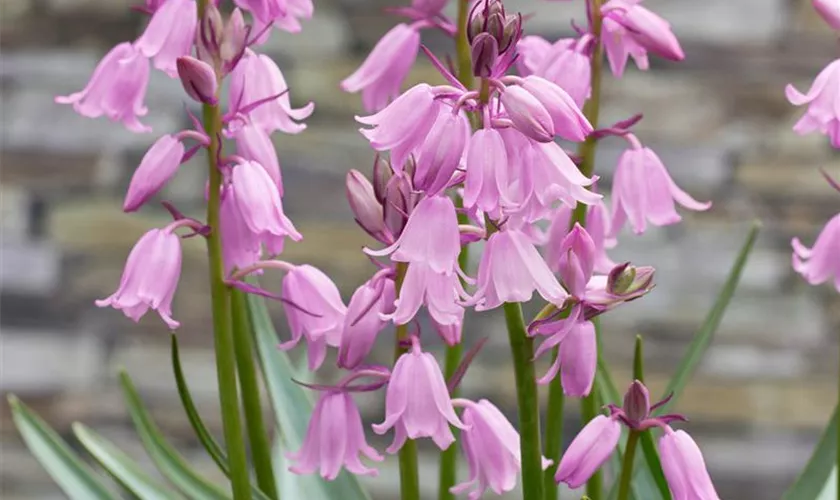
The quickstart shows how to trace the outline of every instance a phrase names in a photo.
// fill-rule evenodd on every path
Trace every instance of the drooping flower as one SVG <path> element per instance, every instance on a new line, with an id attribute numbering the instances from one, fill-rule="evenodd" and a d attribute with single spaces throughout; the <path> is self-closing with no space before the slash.
<path id="1" fill-rule="evenodd" d="M 694 440 L 684 431 L 680 430 L 674 431 L 669 427 L 665 425 L 665 432 L 659 441 L 658 446 L 661 457 L 662 468 L 670 490 L 675 500 L 720 500 L 709 475 L 701 452 Z"/>
<path id="2" fill-rule="evenodd" d="M 555 130 L 553 117 L 538 98 L 522 86 L 514 85 L 505 88 L 501 95 L 500 100 L 514 127 L 526 136 L 537 142 L 548 142 L 554 140 Z"/>
<path id="3" fill-rule="evenodd" d="M 388 323 L 381 316 L 393 313 L 396 296 L 394 280 L 388 279 L 378 279 L 374 278 L 358 288 L 351 297 L 344 320 L 338 354 L 338 366 L 345 369 L 353 369 L 363 363 L 366 357 L 370 352 L 379 333 Z"/>
<path id="4" fill-rule="evenodd" d="M 593 419 L 582 429 L 569 446 L 560 461 L 555 476 L 555 481 L 564 483 L 574 489 L 581 486 L 606 462 L 618 443 L 621 432 L 621 425 L 617 419 L 603 415 L 598 415 Z"/>
<path id="5" fill-rule="evenodd" d="M 463 202 L 465 207 L 470 208 L 476 207 L 485 212 L 493 214 L 498 208 L 500 204 L 511 205 L 504 194 L 509 184 L 508 175 L 507 154 L 502 136 L 498 130 L 490 128 L 484 128 L 474 132 L 468 146 L 466 162 L 467 171 L 464 186 Z"/>
<path id="6" fill-rule="evenodd" d="M 579 39 L 560 39 L 552 44 L 539 36 L 531 36 L 523 37 L 518 46 L 520 57 L 517 61 L 519 72 L 526 77 L 532 75 L 541 77 L 561 87 L 572 99 L 581 108 L 591 92 L 591 69 L 589 58 L 585 52 L 592 39 L 591 35 L 585 35 Z"/>
<path id="7" fill-rule="evenodd" d="M 330 481 L 336 478 L 343 467 L 353 474 L 360 475 L 376 476 L 378 471 L 364 465 L 360 459 L 360 454 L 378 462 L 384 459 L 375 449 L 367 444 L 359 411 L 350 394 L 342 391 L 327 391 L 322 394 L 314 408 L 301 449 L 297 452 L 287 454 L 288 459 L 296 463 L 288 468 L 295 474 L 308 474 L 318 471 L 323 478 Z"/>
<path id="8" fill-rule="evenodd" d="M 277 28 L 291 33 L 297 33 L 301 31 L 300 19 L 310 19 L 313 14 L 313 5 L 311 0 L 235 0 L 236 5 L 251 12 L 255 20 L 253 29 L 254 33 L 264 33 L 257 43 L 263 43 L 269 36 L 265 31 L 267 26 L 272 25 Z"/>
<path id="9" fill-rule="evenodd" d="M 277 153 L 268 132 L 251 121 L 246 119 L 245 123 L 235 129 L 233 133 L 236 142 L 237 154 L 244 159 L 255 162 L 263 167 L 277 189 L 279 196 L 283 196 L 284 190 L 281 171 Z"/>
<path id="10" fill-rule="evenodd" d="M 426 262 L 419 261 L 409 264 L 399 297 L 395 302 L 394 313 L 386 317 L 398 325 L 406 324 L 414 318 L 421 306 L 425 304 L 431 317 L 438 325 L 445 326 L 455 325 L 462 322 L 464 313 L 460 299 L 466 295 L 457 273 L 443 273 L 435 272 Z"/>
<path id="11" fill-rule="evenodd" d="M 61 104 L 72 104 L 75 111 L 81 115 L 90 118 L 105 116 L 113 121 L 122 123 L 128 129 L 134 132 L 150 132 L 151 128 L 141 123 L 138 118 L 146 115 L 148 110 L 143 103 L 149 80 L 149 63 L 132 44 L 125 42 L 114 47 L 98 64 L 85 88 L 68 96 L 57 96 L 54 101 Z"/>
<path id="12" fill-rule="evenodd" d="M 523 233 L 515 230 L 503 230 L 495 233 L 488 239 L 478 270 L 477 284 L 478 289 L 472 302 L 476 302 L 476 310 L 481 311 L 495 308 L 505 302 L 525 302 L 530 300 L 535 289 L 548 302 L 559 305 L 563 304 L 568 295 L 558 282 L 534 246 Z"/>
<path id="13" fill-rule="evenodd" d="M 132 212 L 137 210 L 150 198 L 160 190 L 176 173 L 184 155 L 185 149 L 182 143 L 175 135 L 163 135 L 155 142 L 146 153 L 132 176 L 123 205 L 124 212 Z"/>
<path id="14" fill-rule="evenodd" d="M 791 242 L 794 249 L 792 259 L 793 267 L 809 284 L 816 285 L 833 279 L 835 288 L 840 292 L 840 213 L 829 221 L 820 233 L 811 249 L 804 246 L 798 238 L 793 238 Z"/>
<path id="15" fill-rule="evenodd" d="M 235 201 L 242 218 L 251 232 L 262 237 L 289 237 L 296 241 L 302 239 L 301 235 L 295 228 L 291 221 L 284 213 L 278 188 L 264 167 L 253 161 L 245 161 L 234 166 L 231 177 L 233 190 L 236 192 Z"/>
<path id="16" fill-rule="evenodd" d="M 565 395 L 575 397 L 584 397 L 589 395 L 594 381 L 597 362 L 597 344 L 594 324 L 590 321 L 580 321 L 575 323 L 560 344 L 558 360 L 561 378 L 561 383 Z M 555 375 L 551 374 L 549 380 L 553 379 Z M 556 367 L 551 368 L 556 374 Z"/>
<path id="17" fill-rule="evenodd" d="M 369 140 L 372 147 L 378 151 L 390 151 L 391 166 L 399 172 L 411 153 L 423 143 L 437 119 L 441 104 L 435 98 L 434 89 L 426 84 L 418 84 L 402 94 L 382 110 L 372 115 L 363 117 L 357 116 L 356 121 L 374 128 L 368 129 L 363 128 L 359 131 Z"/>
<path id="18" fill-rule="evenodd" d="M 470 127 L 467 119 L 462 113 L 454 113 L 444 107 L 440 112 L 427 138 L 417 149 L 415 171 L 413 177 L 414 188 L 423 191 L 429 196 L 438 194 L 449 185 L 457 169 L 463 160 L 465 148 L 470 136 Z"/>
<path id="19" fill-rule="evenodd" d="M 602 36 L 613 73 L 617 76 L 621 76 L 628 56 L 633 56 L 640 69 L 647 69 L 647 51 L 669 60 L 680 61 L 685 57 L 677 39 L 671 30 L 669 23 L 641 5 L 641 0 L 611 0 L 602 6 L 601 10 L 604 15 L 603 32 Z"/>
<path id="20" fill-rule="evenodd" d="M 150 230 L 140 238 L 128 256 L 119 287 L 111 296 L 95 302 L 98 307 L 112 307 L 121 311 L 132 320 L 137 321 L 150 309 L 156 310 L 165 323 L 172 329 L 176 329 L 180 324 L 172 318 L 171 305 L 181 272 L 182 252 L 179 237 L 168 228 Z"/>
<path id="21" fill-rule="evenodd" d="M 616 239 L 610 237 L 610 220 L 607 207 L 602 202 L 589 206 L 586 217 L 586 229 L 595 246 L 594 271 L 601 274 L 608 274 L 617 264 L 606 255 L 606 249 L 616 246 Z M 569 232 L 572 210 L 569 206 L 564 205 L 555 210 L 548 233 L 548 240 L 545 246 L 547 262 L 553 271 L 557 271 L 561 253 L 562 241 Z"/>
<path id="22" fill-rule="evenodd" d="M 378 241 L 388 244 L 392 243 L 394 239 L 385 223 L 384 210 L 381 202 L 377 198 L 373 185 L 362 173 L 352 168 L 346 175 L 345 190 L 348 202 L 358 225 L 366 232 Z"/>
<path id="23" fill-rule="evenodd" d="M 628 219 L 634 232 L 638 234 L 644 233 L 648 222 L 657 226 L 674 224 L 680 221 L 681 217 L 675 209 L 675 202 L 691 210 L 703 211 L 711 207 L 711 202 L 699 202 L 678 187 L 671 178 L 661 160 L 651 149 L 642 146 L 634 136 L 628 134 L 627 139 L 633 144 L 620 156 L 613 180 L 611 236 L 616 236 Z"/>
<path id="24" fill-rule="evenodd" d="M 797 106 L 808 105 L 807 111 L 794 126 L 793 130 L 801 135 L 816 131 L 828 135 L 834 148 L 840 148 L 840 106 L 840 95 L 836 90 L 840 84 L 840 58 L 830 64 L 820 72 L 809 89 L 807 94 L 801 94 L 793 85 L 788 84 L 785 89 L 786 97 L 790 103 Z"/>
<path id="25" fill-rule="evenodd" d="M 594 130 L 592 126 L 584 115 L 575 101 L 564 89 L 548 80 L 537 76 L 529 76 L 523 79 L 523 88 L 532 94 L 547 110 L 553 122 L 555 134 L 567 140 L 581 142 Z"/>
<path id="26" fill-rule="evenodd" d="M 421 350 L 418 342 L 415 337 L 411 350 L 401 356 L 396 362 L 389 381 L 386 396 L 386 416 L 382 424 L 373 424 L 373 430 L 378 434 L 383 434 L 394 427 L 394 440 L 387 449 L 388 453 L 397 453 L 407 439 L 430 437 L 440 449 L 447 449 L 455 440 L 449 426 L 450 424 L 463 430 L 468 428 L 455 413 L 444 378 L 434 356 Z"/>
<path id="27" fill-rule="evenodd" d="M 326 352 L 326 346 L 339 347 L 347 310 L 336 286 L 328 276 L 312 265 L 300 265 L 289 271 L 283 279 L 282 288 L 282 299 L 292 335 L 292 340 L 281 343 L 279 347 L 284 350 L 291 349 L 303 338 L 307 340 L 308 367 L 313 371 L 322 365 Z"/>
<path id="28" fill-rule="evenodd" d="M 220 217 L 222 250 L 225 272 L 229 273 L 236 268 L 240 269 L 250 266 L 259 260 L 261 256 L 261 240 L 259 235 L 252 233 L 243 219 L 235 199 L 237 195 L 234 189 L 229 187 L 224 189 L 221 199 L 220 208 Z"/>
<path id="29" fill-rule="evenodd" d="M 401 23 L 397 25 L 382 37 L 362 64 L 354 73 L 341 82 L 341 88 L 348 92 L 355 93 L 361 91 L 363 104 L 366 111 L 373 112 L 383 109 L 391 99 L 396 98 L 399 94 L 400 88 L 416 58 L 417 53 L 420 46 L 420 35 L 416 28 Z"/>
<path id="30" fill-rule="evenodd" d="M 813 7 L 827 24 L 832 28 L 836 30 L 840 30 L 840 3 L 836 0 L 812 0 Z"/>
<path id="31" fill-rule="evenodd" d="M 165 0 L 156 10 L 142 35 L 135 41 L 134 45 L 143 56 L 154 60 L 154 66 L 174 78 L 178 75 L 176 62 L 179 57 L 189 55 L 194 42 L 198 18 L 196 5 L 194 0 Z"/>
<path id="32" fill-rule="evenodd" d="M 289 95 L 289 88 L 281 71 L 271 58 L 264 54 L 258 54 L 247 48 L 240 61 L 230 74 L 229 94 L 231 115 L 244 112 L 246 107 L 267 99 L 274 98 L 251 109 L 247 112 L 251 122 L 269 134 L 278 130 L 288 134 L 297 134 L 305 129 L 306 125 L 299 122 L 309 117 L 314 109 L 314 103 L 310 102 L 300 108 L 292 108 Z"/>

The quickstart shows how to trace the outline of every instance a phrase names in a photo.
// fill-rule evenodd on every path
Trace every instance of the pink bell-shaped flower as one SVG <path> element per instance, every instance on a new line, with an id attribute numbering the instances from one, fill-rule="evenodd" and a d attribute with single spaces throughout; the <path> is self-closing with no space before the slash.
<path id="1" fill-rule="evenodd" d="M 313 14 L 313 5 L 311 0 L 234 0 L 237 6 L 250 12 L 254 18 L 253 32 L 258 33 L 264 32 L 267 26 L 272 25 L 282 30 L 292 33 L 297 33 L 301 31 L 300 19 L 310 19 Z M 267 31 L 257 43 L 263 43 L 268 37 Z"/>
<path id="2" fill-rule="evenodd" d="M 669 427 L 665 426 L 665 431 L 658 444 L 663 471 L 674 500 L 720 500 L 709 475 L 701 452 L 694 440 L 685 432 L 681 430 L 674 431 Z"/>
<path id="3" fill-rule="evenodd" d="M 840 1 L 836 0 L 812 0 L 813 7 L 826 23 L 832 28 L 836 30 L 840 30 Z"/>
<path id="4" fill-rule="evenodd" d="M 541 77 L 561 87 L 572 99 L 580 109 L 591 92 L 591 70 L 589 58 L 584 52 L 592 36 L 579 39 L 560 39 L 552 44 L 539 36 L 526 36 L 521 39 L 517 47 L 520 57 L 517 61 L 517 66 L 520 74 L 526 77 L 532 75 Z"/>
<path id="5" fill-rule="evenodd" d="M 399 95 L 401 86 L 415 60 L 420 44 L 420 34 L 415 28 L 402 23 L 396 25 L 380 39 L 362 65 L 351 75 L 341 82 L 341 88 L 345 91 L 353 93 L 361 91 L 363 104 L 366 111 L 375 112 L 385 108 L 389 101 Z"/>
<path id="6" fill-rule="evenodd" d="M 537 76 L 530 76 L 525 78 L 522 87 L 536 97 L 544 106 L 553 121 L 554 131 L 556 135 L 571 141 L 581 142 L 592 132 L 593 128 L 574 100 L 564 89 L 548 80 Z"/>
<path id="7" fill-rule="evenodd" d="M 135 47 L 145 57 L 154 60 L 154 66 L 174 78 L 178 76 L 176 62 L 179 57 L 189 55 L 194 42 L 198 19 L 196 5 L 194 0 L 165 0 L 153 14 L 150 21 L 142 35 L 135 42 Z"/>
<path id="8" fill-rule="evenodd" d="M 554 121 L 552 116 L 540 100 L 527 89 L 516 84 L 505 88 L 501 95 L 500 100 L 514 127 L 527 137 L 538 142 L 552 142 L 555 134 Z"/>
<path id="9" fill-rule="evenodd" d="M 465 149 L 471 133 L 469 122 L 462 113 L 454 113 L 445 106 L 440 112 L 427 138 L 417 149 L 415 171 L 413 177 L 414 188 L 425 192 L 427 196 L 432 196 L 447 188 L 463 158 Z"/>
<path id="10" fill-rule="evenodd" d="M 237 193 L 231 188 L 226 188 L 223 193 L 220 208 L 220 217 L 222 248 L 223 259 L 226 273 L 229 273 L 235 269 L 240 269 L 250 266 L 259 260 L 261 256 L 261 241 L 259 236 L 250 231 L 239 210 L 236 200 Z"/>
<path id="11" fill-rule="evenodd" d="M 531 162 L 531 167 L 533 171 L 534 194 L 542 205 L 548 207 L 555 201 L 560 201 L 566 205 L 572 207 L 579 203 L 590 205 L 597 203 L 601 200 L 602 196 L 586 188 L 594 183 L 597 177 L 588 178 L 584 176 L 562 148 L 556 143 L 531 143 L 534 151 Z"/>
<path id="12" fill-rule="evenodd" d="M 277 188 L 279 196 L 283 196 L 284 191 L 282 181 L 282 176 L 277 153 L 269 135 L 266 131 L 250 121 L 248 121 L 234 130 L 233 135 L 236 141 L 237 153 L 240 157 L 257 163 L 263 167 Z"/>
<path id="13" fill-rule="evenodd" d="M 432 196 L 424 199 L 417 204 L 400 236 L 393 245 L 378 251 L 365 250 L 370 255 L 377 256 L 390 255 L 393 261 L 410 263 L 419 262 L 426 263 L 433 272 L 451 274 L 455 269 L 461 248 L 456 209 L 451 199 L 445 196 Z"/>
<path id="14" fill-rule="evenodd" d="M 507 154 L 502 136 L 496 129 L 486 128 L 475 131 L 469 142 L 466 161 L 466 175 L 463 199 L 465 207 L 470 208 L 476 207 L 484 212 L 493 213 L 498 209 L 500 204 L 509 205 L 513 204 L 502 194 L 507 190 L 509 183 L 508 175 Z"/>
<path id="15" fill-rule="evenodd" d="M 480 311 L 493 309 L 505 302 L 525 302 L 530 300 L 535 289 L 547 301 L 558 306 L 563 304 L 568 295 L 558 282 L 534 246 L 524 234 L 516 230 L 503 230 L 495 233 L 488 239 L 478 270 L 477 285 L 478 289 L 472 302 L 476 302 L 476 310 Z"/>
<path id="16" fill-rule="evenodd" d="M 840 292 L 840 213 L 829 221 L 820 233 L 813 247 L 808 248 L 802 244 L 798 238 L 793 238 L 792 245 L 794 250 L 792 260 L 794 270 L 805 278 L 807 282 L 813 285 L 820 284 L 833 279 L 835 288 Z"/>
<path id="17" fill-rule="evenodd" d="M 368 139 L 374 150 L 381 151 L 390 151 L 391 166 L 399 172 L 411 153 L 415 151 L 426 139 L 437 118 L 441 105 L 439 101 L 435 99 L 433 88 L 426 84 L 418 84 L 405 92 L 383 109 L 375 114 L 363 117 L 355 117 L 358 122 L 374 128 L 370 129 L 361 128 L 360 132 Z"/>
<path id="18" fill-rule="evenodd" d="M 586 287 L 594 271 L 594 265 L 596 248 L 593 240 L 589 234 L 578 222 L 561 242 L 556 263 L 556 267 L 563 284 L 570 294 L 580 297 L 585 293 Z"/>
<path id="19" fill-rule="evenodd" d="M 149 80 L 149 63 L 132 44 L 125 42 L 114 47 L 98 64 L 85 88 L 68 96 L 57 96 L 54 101 L 61 104 L 72 104 L 75 111 L 81 115 L 90 118 L 96 118 L 104 115 L 113 121 L 120 122 L 132 132 L 150 132 L 151 128 L 141 123 L 138 118 L 146 115 L 148 110 L 143 103 Z"/>
<path id="20" fill-rule="evenodd" d="M 669 23 L 640 4 L 642 0 L 610 0 L 600 9 L 605 16 L 602 36 L 613 73 L 617 76 L 621 75 L 628 56 L 632 55 L 641 69 L 647 69 L 647 57 L 637 57 L 648 51 L 668 60 L 681 61 L 685 57 L 677 39 L 671 30 Z"/>
<path id="21" fill-rule="evenodd" d="M 690 210 L 703 211 L 711 207 L 711 202 L 699 202 L 678 187 L 671 178 L 661 160 L 651 149 L 642 146 L 634 136 L 628 134 L 627 138 L 632 144 L 620 157 L 614 174 L 612 196 L 613 207 L 611 228 L 613 236 L 617 235 L 628 219 L 635 234 L 641 234 L 645 231 L 648 221 L 654 225 L 659 226 L 674 224 L 681 220 L 681 216 L 676 212 L 675 202 Z"/>
<path id="22" fill-rule="evenodd" d="M 345 316 L 338 354 L 338 366 L 345 369 L 353 369 L 362 364 L 373 347 L 377 336 L 389 323 L 381 317 L 393 313 L 396 296 L 394 280 L 388 279 L 378 279 L 374 278 L 361 286 L 355 291 L 349 302 Z"/>
<path id="23" fill-rule="evenodd" d="M 468 498 L 474 500 L 480 499 L 488 488 L 499 496 L 514 489 L 521 467 L 519 434 L 499 409 L 486 399 L 481 399 L 476 403 L 465 400 L 456 400 L 464 406 L 462 420 L 469 428 L 461 433 L 461 444 L 469 469 L 469 479 L 449 489 L 454 495 L 469 491 Z"/>
<path id="24" fill-rule="evenodd" d="M 288 468 L 295 474 L 309 474 L 318 471 L 323 478 L 330 481 L 335 479 L 343 467 L 353 474 L 360 475 L 376 476 L 378 471 L 364 465 L 360 459 L 360 454 L 378 462 L 384 459 L 376 450 L 367 444 L 359 411 L 350 394 L 346 392 L 336 391 L 327 391 L 322 394 L 314 408 L 301 449 L 297 452 L 287 454 L 288 459 L 296 463 Z"/>
<path id="25" fill-rule="evenodd" d="M 246 49 L 240 61 L 230 74 L 229 96 L 230 102 L 230 114 L 234 115 L 250 105 L 277 96 L 277 97 L 251 108 L 247 113 L 252 123 L 269 134 L 278 130 L 288 134 L 297 134 L 305 129 L 306 125 L 299 122 L 309 117 L 314 109 L 314 103 L 310 102 L 300 108 L 292 108 L 288 92 L 289 88 L 281 71 L 270 57 Z"/>
<path id="26" fill-rule="evenodd" d="M 840 58 L 830 64 L 820 72 L 806 94 L 801 94 L 793 85 L 788 84 L 785 89 L 786 97 L 790 103 L 797 106 L 808 105 L 806 113 L 802 117 L 794 126 L 793 130 L 801 135 L 816 131 L 828 135 L 834 148 L 840 148 L 840 95 L 836 90 L 840 84 Z"/>
<path id="27" fill-rule="evenodd" d="M 314 371 L 322 364 L 326 353 L 326 346 L 339 347 L 347 310 L 336 286 L 328 276 L 318 269 L 309 265 L 300 265 L 289 271 L 283 279 L 282 288 L 282 299 L 293 339 L 280 344 L 280 349 L 285 350 L 291 349 L 303 338 L 307 340 L 308 365 L 310 370 Z"/>
<path id="28" fill-rule="evenodd" d="M 296 241 L 302 239 L 301 234 L 297 231 L 289 218 L 284 214 L 279 191 L 264 167 L 254 161 L 246 161 L 235 165 L 231 177 L 233 190 L 236 192 L 235 201 L 243 220 L 251 232 L 262 237 L 274 236 L 279 237 L 287 236 Z"/>
<path id="29" fill-rule="evenodd" d="M 134 173 L 130 182 L 123 206 L 124 212 L 132 212 L 137 210 L 150 198 L 160 190 L 176 173 L 184 155 L 185 149 L 182 143 L 175 135 L 163 135 L 155 142 L 146 153 Z"/>
<path id="30" fill-rule="evenodd" d="M 584 397 L 589 395 L 594 381 L 597 364 L 597 342 L 594 324 L 590 321 L 577 321 L 560 343 L 559 355 L 549 373 L 539 382 L 544 384 L 553 379 L 557 371 L 556 364 L 559 363 L 561 378 L 561 384 L 566 395 L 573 397 Z"/>
<path id="31" fill-rule="evenodd" d="M 595 245 L 594 272 L 605 274 L 609 273 L 617 264 L 606 255 L 606 248 L 613 248 L 616 244 L 615 238 L 609 238 L 610 230 L 610 220 L 608 210 L 602 202 L 588 207 L 586 219 L 586 230 Z M 553 271 L 557 271 L 559 262 L 562 242 L 569 231 L 572 211 L 570 207 L 563 205 L 557 209 L 553 216 L 548 233 L 548 240 L 545 246 L 547 262 Z"/>
<path id="32" fill-rule="evenodd" d="M 466 295 L 457 273 L 443 273 L 435 272 L 426 262 L 419 261 L 409 264 L 399 296 L 395 303 L 395 309 L 393 314 L 386 317 L 398 325 L 406 324 L 414 318 L 421 306 L 425 304 L 433 321 L 442 326 L 456 325 L 462 322 L 464 312 L 459 299 Z"/>
<path id="33" fill-rule="evenodd" d="M 397 453 L 407 439 L 430 437 L 440 449 L 447 449 L 455 440 L 449 426 L 450 424 L 462 429 L 468 429 L 455 413 L 448 390 L 439 366 L 433 355 L 421 351 L 418 341 L 414 337 L 412 349 L 401 356 L 396 362 L 389 381 L 386 394 L 386 419 L 380 424 L 373 424 L 373 430 L 378 434 L 383 434 L 394 427 L 394 440 L 387 449 L 388 453 Z"/>
<path id="34" fill-rule="evenodd" d="M 621 432 L 621 425 L 615 418 L 599 415 L 593 419 L 582 429 L 569 446 L 560 461 L 555 476 L 555 481 L 564 483 L 574 489 L 581 486 L 606 462 L 618 443 Z"/>
<path id="35" fill-rule="evenodd" d="M 156 310 L 165 323 L 172 329 L 176 329 L 180 324 L 172 318 L 171 305 L 181 272 L 182 252 L 179 236 L 169 228 L 150 230 L 140 238 L 128 256 L 119 287 L 111 296 L 95 302 L 98 307 L 114 307 L 136 322 L 150 309 Z"/>

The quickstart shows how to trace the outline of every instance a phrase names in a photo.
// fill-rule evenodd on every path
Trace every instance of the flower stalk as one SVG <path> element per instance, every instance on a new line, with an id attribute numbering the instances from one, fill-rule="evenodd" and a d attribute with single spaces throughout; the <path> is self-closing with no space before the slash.
<path id="1" fill-rule="evenodd" d="M 635 452 L 641 432 L 633 430 L 629 434 L 623 459 L 617 500 L 625 500 L 629 499 L 630 487 L 632 481 Z"/>

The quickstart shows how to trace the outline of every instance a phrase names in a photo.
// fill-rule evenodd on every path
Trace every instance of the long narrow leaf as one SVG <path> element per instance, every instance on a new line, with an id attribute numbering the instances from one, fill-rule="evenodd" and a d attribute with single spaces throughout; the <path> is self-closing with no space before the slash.
<path id="1" fill-rule="evenodd" d="M 119 376 L 128 409 L 138 433 L 148 454 L 162 474 L 166 477 L 181 491 L 188 497 L 205 500 L 230 500 L 229 496 L 222 490 L 218 486 L 214 485 L 191 469 L 185 460 L 164 438 L 152 420 L 133 384 L 127 373 L 122 371 Z"/>
<path id="2" fill-rule="evenodd" d="M 676 403 L 707 350 L 739 283 L 741 275 L 756 241 L 761 226 L 760 222 L 756 221 L 752 224 L 745 241 L 732 267 L 725 283 L 718 295 L 712 308 L 707 315 L 700 329 L 695 335 L 688 349 L 677 368 L 676 372 L 669 382 L 663 397 L 672 395 L 672 399 L 659 409 L 659 413 L 665 413 Z"/>
<path id="3" fill-rule="evenodd" d="M 67 496 L 75 500 L 106 500 L 118 498 L 108 490 L 95 473 L 67 444 L 64 440 L 39 417 L 13 395 L 8 398 L 11 408 L 14 422 L 30 451 Z"/>
<path id="4" fill-rule="evenodd" d="M 248 305 L 255 342 L 262 371 L 273 406 L 284 450 L 297 451 L 302 445 L 313 406 L 313 402 L 308 392 L 292 380 L 297 374 L 287 356 L 277 348 L 278 340 L 263 298 L 252 294 L 248 294 Z M 298 491 L 304 492 L 306 500 L 370 500 L 368 496 L 355 475 L 342 471 L 334 481 L 328 482 L 315 475 L 290 476 L 283 467 L 284 475 L 278 478 L 278 484 L 284 492 L 287 487 L 283 484 L 294 480 Z"/>
<path id="5" fill-rule="evenodd" d="M 782 500 L 817 500 L 838 498 L 836 488 L 836 452 L 838 428 L 837 423 L 839 409 L 836 406 L 834 412 L 814 451 L 805 468 L 790 489 L 785 494 Z"/>
<path id="6" fill-rule="evenodd" d="M 72 428 L 78 440 L 84 445 L 87 450 L 102 466 L 113 477 L 127 490 L 141 500 L 179 500 L 185 498 L 179 494 L 157 483 L 144 472 L 141 467 L 112 443 L 90 429 L 79 423 L 75 423 Z"/>

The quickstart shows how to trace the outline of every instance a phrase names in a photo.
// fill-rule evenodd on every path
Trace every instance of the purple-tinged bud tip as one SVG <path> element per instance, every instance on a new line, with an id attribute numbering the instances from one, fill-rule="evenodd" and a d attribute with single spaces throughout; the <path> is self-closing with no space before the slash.
<path id="1" fill-rule="evenodd" d="M 382 206 L 375 196 L 373 186 L 367 178 L 360 172 L 354 169 L 347 173 L 346 180 L 346 195 L 357 222 L 365 231 L 378 240 L 383 241 L 383 235 L 387 230 L 385 225 Z"/>
<path id="2" fill-rule="evenodd" d="M 638 423 L 647 418 L 650 412 L 650 397 L 648 389 L 640 381 L 635 380 L 630 386 L 624 397 L 623 409 L 626 417 L 633 423 Z"/>
<path id="3" fill-rule="evenodd" d="M 190 56 L 183 56 L 178 58 L 176 63 L 177 71 L 184 89 L 189 96 L 193 99 L 204 104 L 216 105 L 218 101 L 216 95 L 218 84 L 215 72 L 211 66 L 205 62 Z"/>
<path id="4" fill-rule="evenodd" d="M 476 77 L 486 78 L 492 76 L 492 71 L 499 54 L 498 42 L 494 37 L 487 33 L 480 33 L 473 41 L 471 45 L 471 53 L 473 73 Z"/>
<path id="5" fill-rule="evenodd" d="M 208 2 L 204 16 L 201 18 L 196 35 L 196 52 L 199 59 L 211 64 L 216 60 L 222 40 L 224 24 L 221 14 L 214 2 Z"/>
<path id="6" fill-rule="evenodd" d="M 607 291 L 616 296 L 624 298 L 628 300 L 645 294 L 652 288 L 655 269 L 650 266 L 633 266 L 628 263 L 624 263 L 617 266 L 611 270 L 608 276 Z"/>
<path id="7" fill-rule="evenodd" d="M 381 157 L 377 154 L 374 161 L 373 172 L 373 188 L 376 199 L 382 204 L 385 202 L 386 188 L 394 173 L 392 168 L 387 159 Z"/>
<path id="8" fill-rule="evenodd" d="M 250 33 L 250 27 L 246 24 L 241 10 L 237 8 L 232 12 L 230 17 L 225 25 L 219 49 L 219 55 L 224 66 L 228 72 L 233 69 L 241 58 L 247 46 L 247 40 Z"/>

